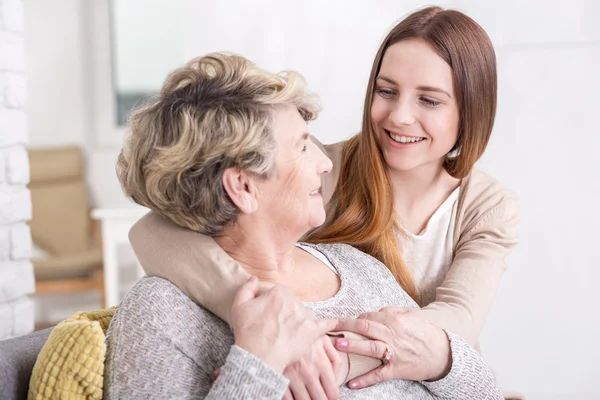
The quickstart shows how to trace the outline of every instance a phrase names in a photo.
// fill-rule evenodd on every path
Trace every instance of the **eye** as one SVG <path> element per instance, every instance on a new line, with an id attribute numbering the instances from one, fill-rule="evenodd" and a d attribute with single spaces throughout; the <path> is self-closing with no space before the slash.
<path id="1" fill-rule="evenodd" d="M 433 107 L 437 107 L 442 102 L 425 97 L 420 97 L 420 100 L 425 106 L 433 108 Z"/>
<path id="2" fill-rule="evenodd" d="M 395 91 L 392 90 L 387 88 L 379 88 L 375 90 L 376 93 L 382 97 L 388 99 L 393 97 L 396 95 Z"/>

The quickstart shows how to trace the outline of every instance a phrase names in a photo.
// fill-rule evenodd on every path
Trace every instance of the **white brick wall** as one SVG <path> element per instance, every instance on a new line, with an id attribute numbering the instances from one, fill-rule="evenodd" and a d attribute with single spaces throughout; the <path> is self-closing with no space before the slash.
<path id="1" fill-rule="evenodd" d="M 24 74 L 23 0 L 0 0 L 0 339 L 21 335 L 33 331 L 34 317 L 33 301 L 27 295 L 34 292 L 34 283 L 33 268 L 30 261 L 32 246 L 30 230 L 26 223 L 31 217 L 31 204 L 30 193 L 26 186 L 29 180 L 29 165 L 25 145 L 27 141 L 27 122 L 24 108 L 26 101 L 26 88 Z"/>

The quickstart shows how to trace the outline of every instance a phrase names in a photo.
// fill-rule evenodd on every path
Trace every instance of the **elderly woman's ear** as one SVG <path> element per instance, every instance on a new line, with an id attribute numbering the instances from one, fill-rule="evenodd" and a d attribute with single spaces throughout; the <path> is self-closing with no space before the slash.
<path id="1" fill-rule="evenodd" d="M 237 208 L 244 214 L 251 214 L 257 210 L 258 206 L 258 201 L 259 189 L 254 178 L 252 177 L 244 171 L 234 168 L 228 168 L 224 171 L 222 181 L 224 189 Z"/>

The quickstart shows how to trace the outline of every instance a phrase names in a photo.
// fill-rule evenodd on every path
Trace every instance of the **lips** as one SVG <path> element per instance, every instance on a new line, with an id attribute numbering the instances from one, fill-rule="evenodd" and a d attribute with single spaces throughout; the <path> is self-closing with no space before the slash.
<path id="1" fill-rule="evenodd" d="M 320 195 L 321 193 L 321 188 L 317 188 L 319 189 L 316 189 L 310 192 L 309 195 L 310 196 Z"/>

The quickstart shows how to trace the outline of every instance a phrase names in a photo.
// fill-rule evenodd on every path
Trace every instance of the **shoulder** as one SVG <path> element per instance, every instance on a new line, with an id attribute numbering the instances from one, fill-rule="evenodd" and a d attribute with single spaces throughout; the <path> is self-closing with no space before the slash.
<path id="1" fill-rule="evenodd" d="M 223 364 L 232 340 L 228 341 L 227 328 L 225 324 L 209 312 L 194 303 L 169 281 L 156 277 L 146 277 L 137 282 L 127 294 L 117 309 L 106 335 L 105 381 L 106 397 L 111 398 L 130 398 L 133 392 L 144 398 L 191 398 L 207 391 L 209 377 L 216 367 Z"/>
<path id="2" fill-rule="evenodd" d="M 111 325 L 111 331 L 121 331 L 131 338 L 135 337 L 140 338 L 151 336 L 161 337 L 175 343 L 194 343 L 198 345 L 205 341 L 210 339 L 212 333 L 218 334 L 228 330 L 226 323 L 207 310 L 197 305 L 170 281 L 157 277 L 146 277 L 139 280 L 127 294 L 119 306 Z"/>
<path id="3" fill-rule="evenodd" d="M 473 169 L 470 175 L 463 180 L 459 197 L 458 212 L 460 235 L 481 230 L 488 231 L 498 231 L 499 236 L 508 237 L 516 237 L 516 231 L 519 219 L 519 200 L 515 192 L 511 190 L 489 175 L 477 169 Z"/>
<path id="4" fill-rule="evenodd" d="M 329 144 L 323 146 L 326 153 L 332 160 L 341 161 L 342 154 L 344 146 L 346 142 L 347 141 L 340 141 L 340 142 Z"/>
<path id="5" fill-rule="evenodd" d="M 342 243 L 335 243 L 319 244 L 303 243 L 316 249 L 328 257 L 333 257 L 340 260 L 361 258 L 366 260 L 378 262 L 376 259 L 356 248 L 350 245 Z"/>
<path id="6" fill-rule="evenodd" d="M 494 178 L 487 174 L 477 169 L 473 169 L 471 173 L 465 180 L 461 186 L 461 192 L 459 198 L 459 207 L 462 208 L 465 215 L 469 219 L 476 219 L 492 212 L 498 212 L 506 215 L 510 217 L 518 215 L 519 207 L 519 200 L 515 192 L 511 190 Z"/>
<path id="7" fill-rule="evenodd" d="M 122 312 L 135 313 L 144 313 L 148 312 L 155 313 L 169 313 L 175 307 L 178 309 L 188 309 L 192 311 L 194 307 L 198 308 L 179 288 L 169 281 L 165 279 L 157 277 L 144 277 L 137 282 L 128 292 L 119 307 Z M 164 301 L 157 302 L 160 298 Z"/>
<path id="8" fill-rule="evenodd" d="M 325 154 L 331 159 L 333 166 L 332 170 L 329 175 L 333 176 L 337 178 L 339 175 L 342 164 L 342 157 L 344 146 L 347 141 L 342 141 L 336 143 L 325 145 L 323 147 Z"/>
<path id="9" fill-rule="evenodd" d="M 472 207 L 476 205 L 484 205 L 488 204 L 492 206 L 505 201 L 519 201 L 516 193 L 505 186 L 496 179 L 481 170 L 473 169 L 462 185 L 461 190 L 465 191 L 466 196 L 462 199 L 470 201 L 468 205 Z"/>

